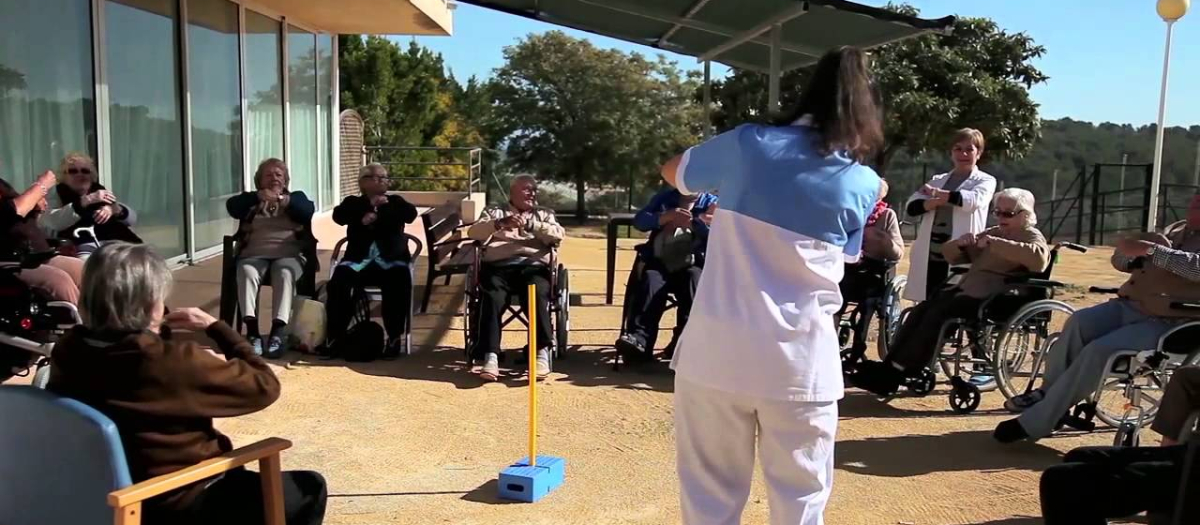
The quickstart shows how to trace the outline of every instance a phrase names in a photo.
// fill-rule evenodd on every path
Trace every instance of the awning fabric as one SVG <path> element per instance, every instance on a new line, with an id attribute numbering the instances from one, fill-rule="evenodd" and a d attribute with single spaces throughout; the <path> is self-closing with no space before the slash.
<path id="1" fill-rule="evenodd" d="M 771 28 L 780 25 L 780 70 L 785 71 L 813 64 L 826 50 L 845 45 L 869 48 L 915 36 L 930 31 L 947 32 L 955 20 L 953 16 L 930 20 L 906 16 L 878 8 L 841 0 L 457 0 L 465 3 L 686 55 L 710 60 L 736 68 L 765 72 L 770 70 Z"/>

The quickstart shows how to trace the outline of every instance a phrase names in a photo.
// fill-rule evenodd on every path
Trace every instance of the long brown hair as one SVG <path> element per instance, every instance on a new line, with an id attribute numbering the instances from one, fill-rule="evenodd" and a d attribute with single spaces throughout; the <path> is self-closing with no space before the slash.
<path id="1" fill-rule="evenodd" d="M 819 147 L 823 153 L 830 154 L 836 151 L 844 151 L 857 161 L 864 163 L 883 145 L 882 116 L 872 86 L 866 54 L 858 48 L 847 46 L 828 51 L 819 61 L 797 104 L 776 121 L 776 125 L 790 125 L 806 115 L 812 115 L 812 125 L 821 135 Z"/>

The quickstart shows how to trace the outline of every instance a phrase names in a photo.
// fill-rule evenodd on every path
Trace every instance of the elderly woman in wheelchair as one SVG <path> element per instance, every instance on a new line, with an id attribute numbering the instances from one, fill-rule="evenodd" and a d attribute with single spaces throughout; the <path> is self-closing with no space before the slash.
<path id="1" fill-rule="evenodd" d="M 895 275 L 895 267 L 903 256 L 904 244 L 897 215 L 884 200 L 888 192 L 887 181 L 882 181 L 878 200 L 867 220 L 864 232 L 862 256 L 859 261 L 846 263 L 844 276 L 839 285 L 843 300 L 843 306 L 835 316 L 842 352 L 842 360 L 850 367 L 865 357 L 867 332 L 873 316 L 878 315 L 880 323 L 879 342 L 881 354 L 885 354 L 899 317 L 901 296 L 906 279 Z M 848 341 L 853 333 L 850 348 L 845 349 Z"/>
<path id="2" fill-rule="evenodd" d="M 1007 281 L 1010 277 L 1043 271 L 1049 263 L 1049 247 L 1041 234 L 1035 227 L 1034 196 L 1026 190 L 1011 188 L 996 194 L 992 211 L 1000 224 L 976 235 L 968 234 L 943 245 L 943 253 L 951 264 L 971 263 L 971 267 L 956 286 L 941 290 L 936 296 L 919 304 L 910 310 L 897 332 L 887 356 L 882 362 L 865 360 L 847 370 L 847 376 L 853 385 L 884 397 L 894 395 L 901 385 L 915 386 L 917 381 L 923 385 L 916 389 L 926 393 L 933 388 L 929 383 L 927 369 L 939 351 L 939 342 L 943 340 L 943 330 L 959 328 L 946 320 L 962 317 L 964 312 L 983 312 L 991 300 L 1009 290 Z"/>
<path id="3" fill-rule="evenodd" d="M 1047 365 L 1041 387 L 1011 398 L 1004 407 L 1022 416 L 998 424 L 993 437 L 1002 442 L 1044 438 L 1065 424 L 1088 431 L 1095 426 L 1090 420 L 1094 415 L 1122 430 L 1122 437 L 1152 420 L 1154 408 L 1141 406 L 1151 391 L 1159 392 L 1178 362 L 1192 363 L 1197 360 L 1196 336 L 1200 336 L 1200 253 L 1200 195 L 1190 202 L 1186 222 L 1169 227 L 1165 234 L 1149 233 L 1119 242 L 1111 261 L 1114 268 L 1130 275 L 1113 300 L 1076 312 L 1067 322 L 1060 337 L 1040 357 Z M 1131 414 L 1107 413 L 1104 392 L 1119 388 L 1130 398 Z M 1082 401 L 1073 414 L 1066 414 L 1071 407 Z M 1113 292 L 1095 287 L 1093 291 Z"/>
<path id="4" fill-rule="evenodd" d="M 653 361 L 653 352 L 661 318 L 667 307 L 668 293 L 675 296 L 677 307 L 677 320 L 671 342 L 663 353 L 668 359 L 673 353 L 674 345 L 687 322 L 706 254 L 709 226 L 718 203 L 717 195 L 705 193 L 685 196 L 672 187 L 659 193 L 634 217 L 633 226 L 642 232 L 651 232 L 648 242 L 638 246 L 638 260 L 633 269 L 625 307 L 624 330 L 614 345 L 625 360 L 632 363 Z"/>

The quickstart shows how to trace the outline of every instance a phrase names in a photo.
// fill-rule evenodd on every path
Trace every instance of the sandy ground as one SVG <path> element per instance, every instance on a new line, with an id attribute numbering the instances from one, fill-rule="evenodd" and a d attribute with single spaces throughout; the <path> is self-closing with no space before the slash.
<path id="1" fill-rule="evenodd" d="M 562 254 L 572 273 L 573 290 L 583 302 L 572 310 L 571 355 L 541 388 L 540 451 L 567 459 L 567 483 L 536 505 L 498 502 L 495 481 L 499 469 L 525 455 L 527 389 L 518 378 L 485 385 L 466 369 L 461 348 L 461 284 L 436 287 L 435 304 L 416 320 L 419 353 L 397 361 L 351 364 L 291 354 L 276 369 L 285 388 L 280 402 L 260 413 L 218 423 L 239 445 L 272 435 L 288 438 L 296 445 L 284 455 L 284 468 L 318 470 L 327 477 L 331 496 L 326 524 L 666 524 L 680 521 L 672 430 L 672 378 L 664 367 L 612 372 L 610 362 L 620 317 L 619 306 L 634 241 L 622 240 L 619 256 L 616 306 L 604 306 L 604 240 L 571 237 Z M 898 398 L 887 405 L 854 389 L 841 401 L 835 487 L 826 518 L 831 525 L 944 524 L 1022 525 L 1040 523 L 1037 485 L 1039 473 L 1072 447 L 1111 443 L 1112 431 L 1059 436 L 1033 444 L 1002 446 L 990 439 L 991 429 L 1006 417 L 999 392 L 986 394 L 981 409 L 962 417 L 949 412 L 944 384 L 926 398 Z M 1107 265 L 1109 250 L 1103 248 L 1086 255 L 1063 253 L 1055 277 L 1077 286 L 1060 297 L 1078 306 L 1104 300 L 1081 292 L 1090 284 L 1119 284 L 1123 278 Z M 214 309 L 216 264 L 181 270 L 173 305 L 200 304 Z M 743 523 L 767 523 L 768 505 L 761 472 L 757 472 Z M 506 348 L 520 348 L 523 330 L 506 334 Z"/>

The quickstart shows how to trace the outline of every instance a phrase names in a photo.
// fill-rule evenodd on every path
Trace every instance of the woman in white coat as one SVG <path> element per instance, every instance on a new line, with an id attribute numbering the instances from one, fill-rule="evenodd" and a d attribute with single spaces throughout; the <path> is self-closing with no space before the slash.
<path id="1" fill-rule="evenodd" d="M 911 196 L 906 205 L 905 211 L 910 218 L 919 219 L 917 236 L 912 248 L 908 278 L 903 298 L 916 302 L 924 301 L 934 294 L 949 274 L 949 265 L 941 254 L 941 245 L 968 233 L 979 233 L 986 228 L 990 203 L 996 187 L 996 178 L 978 169 L 977 164 L 984 151 L 985 141 L 982 133 L 976 129 L 965 128 L 955 132 L 952 149 L 953 170 L 937 175 Z"/>

